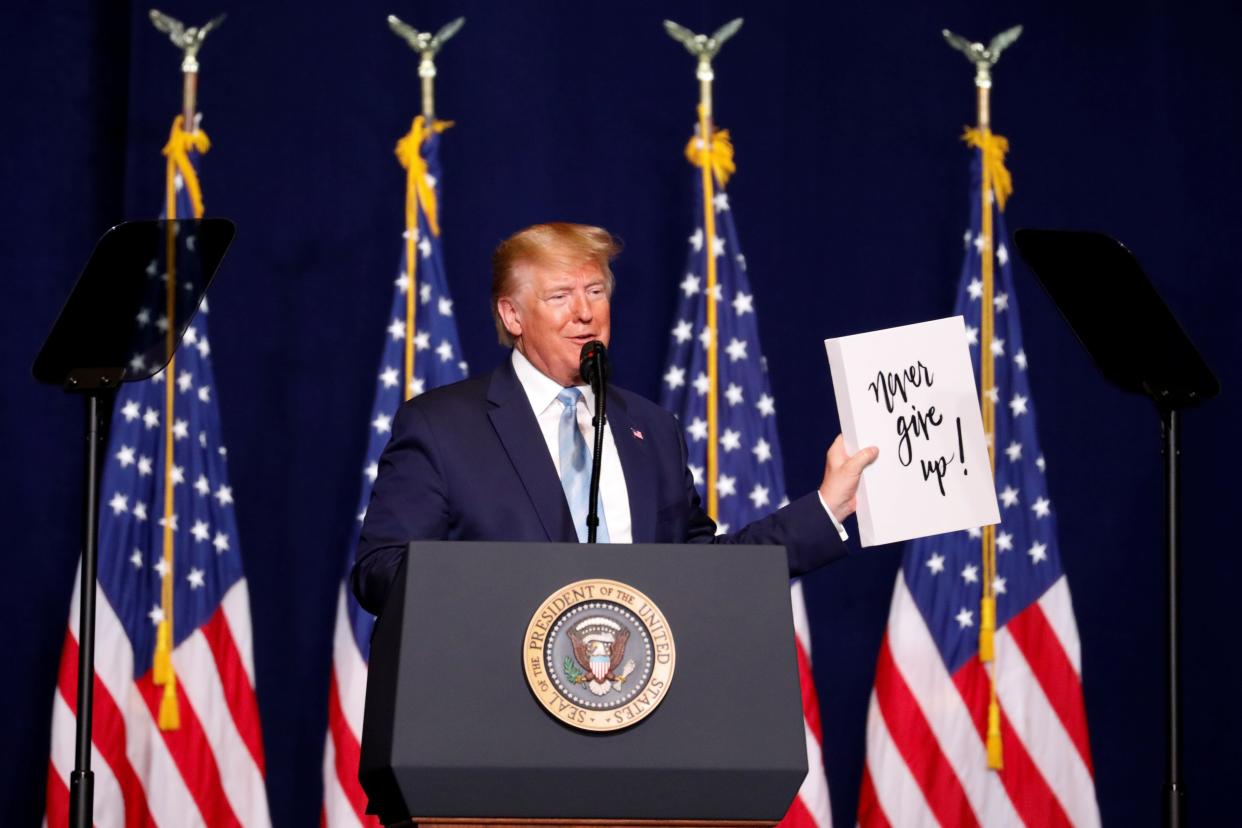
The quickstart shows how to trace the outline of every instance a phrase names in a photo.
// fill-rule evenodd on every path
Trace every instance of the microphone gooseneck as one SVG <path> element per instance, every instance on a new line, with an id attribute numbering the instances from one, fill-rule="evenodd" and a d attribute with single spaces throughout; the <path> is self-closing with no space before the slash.
<path id="1" fill-rule="evenodd" d="M 604 431 L 606 420 L 606 387 L 608 372 L 608 363 L 606 346 L 596 339 L 584 345 L 580 353 L 580 372 L 584 380 L 591 385 L 595 398 L 593 456 L 589 493 L 588 512 L 586 520 L 588 535 L 587 543 L 595 544 L 599 522 L 598 509 L 598 498 Z"/>

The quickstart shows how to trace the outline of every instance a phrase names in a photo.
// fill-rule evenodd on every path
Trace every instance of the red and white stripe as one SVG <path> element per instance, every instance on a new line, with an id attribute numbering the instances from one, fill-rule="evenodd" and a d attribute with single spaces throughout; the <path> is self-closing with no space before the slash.
<path id="1" fill-rule="evenodd" d="M 808 765 L 808 773 L 791 807 L 779 824 L 779 828 L 827 828 L 832 825 L 828 783 L 823 763 L 822 730 L 818 700 L 811 668 L 811 638 L 801 581 L 795 581 L 791 586 L 791 595 L 804 720 Z"/>
<path id="2" fill-rule="evenodd" d="M 360 748 L 367 676 L 367 666 L 355 641 L 347 610 L 345 587 L 341 585 L 338 597 L 333 653 L 333 665 L 329 698 L 328 727 L 323 765 L 324 799 L 321 824 L 330 828 L 381 825 L 376 818 L 365 813 L 367 798 L 358 779 Z"/>
<path id="3" fill-rule="evenodd" d="M 234 583 L 211 619 L 178 645 L 173 653 L 182 724 L 176 731 L 161 731 L 156 724 L 162 689 L 152 684 L 150 671 L 135 681 L 133 673 L 134 655 L 122 625 L 102 590 L 97 601 L 92 768 L 95 775 L 95 826 L 270 826 L 264 779 L 264 761 L 251 662 L 251 636 L 245 580 Z M 58 826 L 67 822 L 69 777 L 73 767 L 76 707 L 79 593 L 75 588 L 54 701 L 47 799 L 47 823 Z"/>
<path id="4" fill-rule="evenodd" d="M 860 826 L 964 826 L 1055 825 L 1098 826 L 1100 821 L 1088 744 L 1081 685 L 1080 647 L 1067 584 L 1064 575 L 1038 600 L 1009 621 L 996 635 L 995 677 L 1001 720 L 1004 769 L 988 771 L 985 746 L 989 692 L 988 673 L 976 656 L 950 675 L 922 615 L 899 572 L 878 662 L 867 727 L 867 756 L 858 814 Z"/>

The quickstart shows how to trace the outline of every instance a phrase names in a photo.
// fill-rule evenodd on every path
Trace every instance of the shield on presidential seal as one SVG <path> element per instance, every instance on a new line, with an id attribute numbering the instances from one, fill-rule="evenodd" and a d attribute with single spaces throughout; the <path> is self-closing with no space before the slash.
<path id="1" fill-rule="evenodd" d="M 629 629 L 611 618 L 598 615 L 583 619 L 570 628 L 567 634 L 572 643 L 575 660 L 594 677 L 593 689 L 606 687 L 608 682 L 616 681 L 620 678 L 616 673 L 624 658 L 626 646 L 631 633 Z"/>

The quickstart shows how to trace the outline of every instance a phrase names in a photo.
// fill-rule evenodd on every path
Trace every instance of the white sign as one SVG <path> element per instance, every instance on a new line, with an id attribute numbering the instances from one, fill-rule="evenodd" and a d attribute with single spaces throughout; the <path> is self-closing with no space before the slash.
<path id="1" fill-rule="evenodd" d="M 861 475 L 857 512 L 861 545 L 866 547 L 999 523 L 1000 517 L 963 317 L 956 317 L 825 340 L 846 450 L 852 454 L 867 446 L 879 447 L 879 459 Z"/>

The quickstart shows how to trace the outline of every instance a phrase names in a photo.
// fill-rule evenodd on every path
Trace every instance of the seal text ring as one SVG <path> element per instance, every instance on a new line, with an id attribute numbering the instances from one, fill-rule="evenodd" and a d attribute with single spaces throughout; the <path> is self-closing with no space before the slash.
<path id="1" fill-rule="evenodd" d="M 640 721 L 659 705 L 668 691 L 676 662 L 673 637 L 662 612 L 645 594 L 623 583 L 605 579 L 589 579 L 569 584 L 553 593 L 536 610 L 527 629 L 522 652 L 525 675 L 532 692 L 547 711 L 559 721 L 574 728 L 598 732 L 623 729 Z"/>

